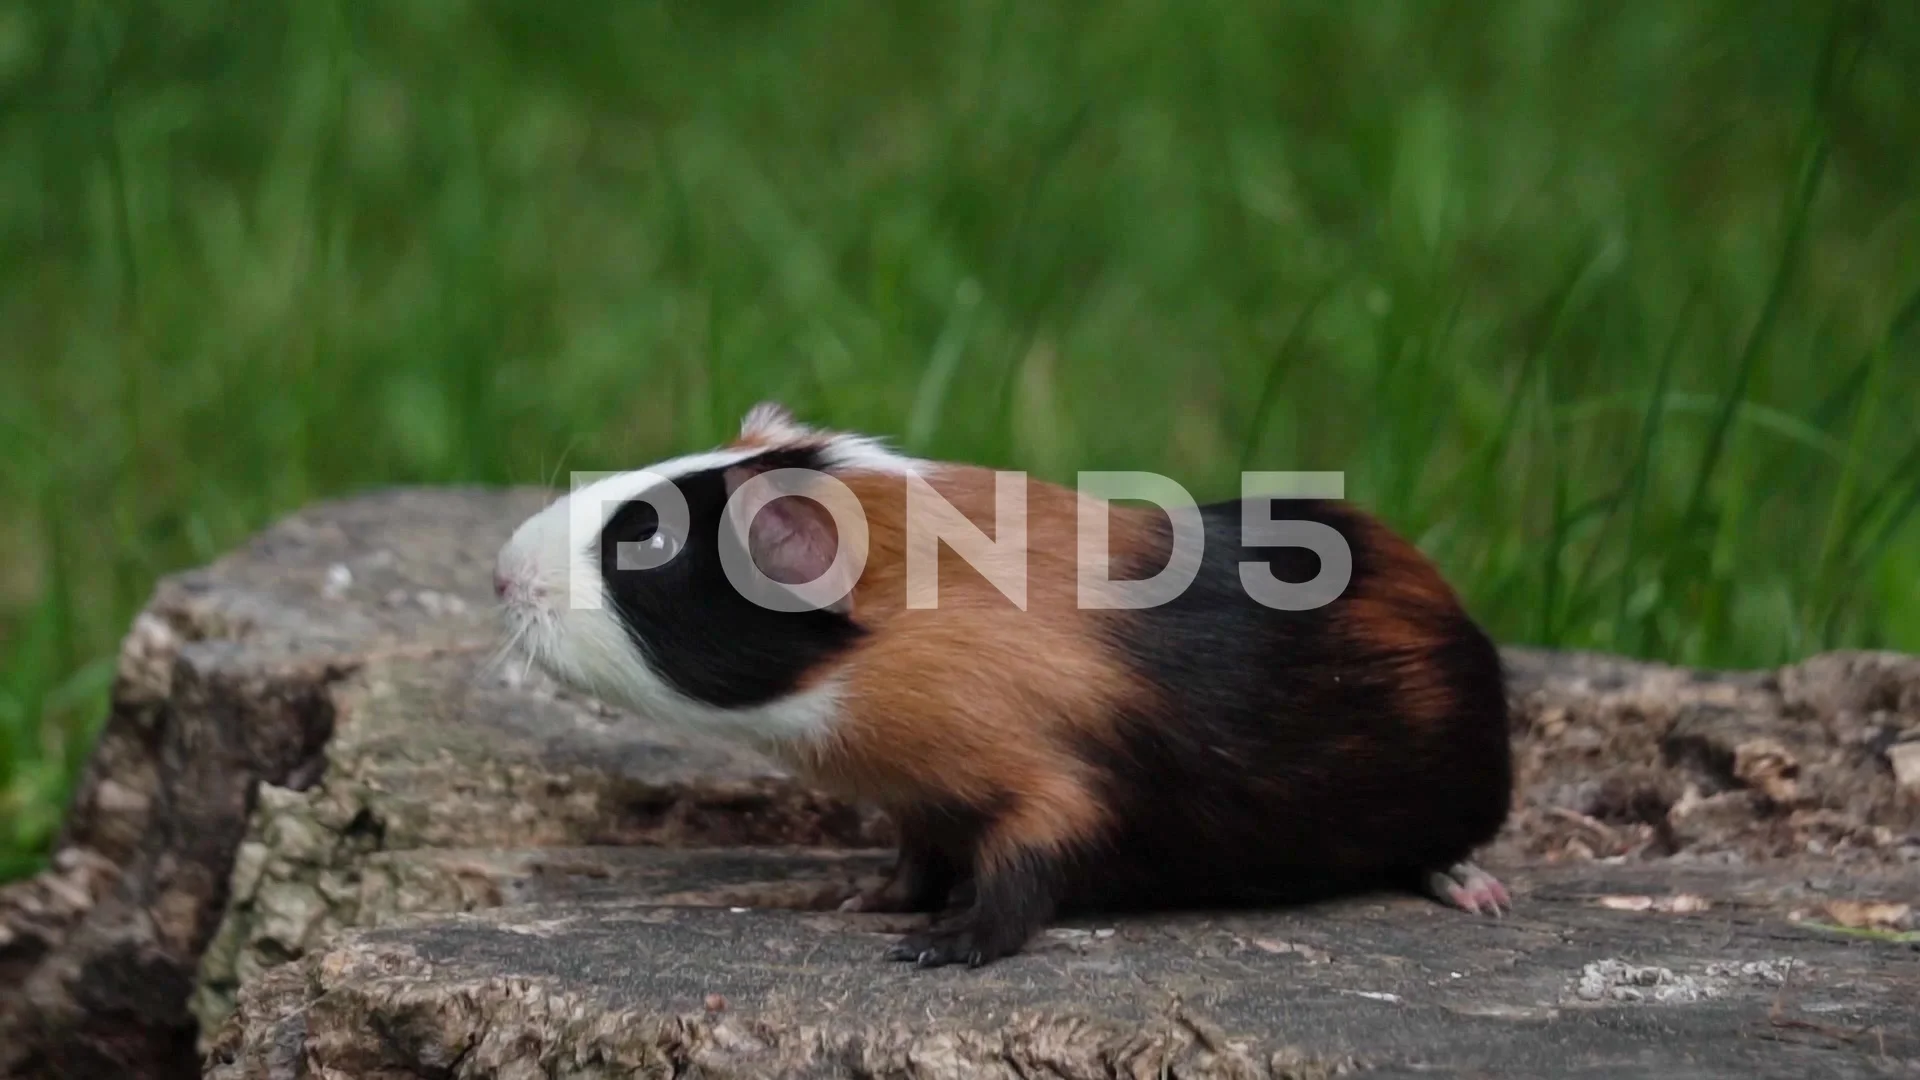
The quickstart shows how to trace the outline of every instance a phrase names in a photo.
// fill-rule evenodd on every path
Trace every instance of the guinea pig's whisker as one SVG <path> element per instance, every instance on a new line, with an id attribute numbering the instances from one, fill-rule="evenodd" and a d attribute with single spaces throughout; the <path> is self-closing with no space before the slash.
<path id="1" fill-rule="evenodd" d="M 507 638 L 496 648 L 483 668 L 483 672 L 490 677 L 495 676 L 504 671 L 508 660 L 515 650 L 525 632 L 524 624 L 517 624 Z"/>
<path id="2" fill-rule="evenodd" d="M 500 659 L 511 642 L 510 638 L 495 646 L 481 666 L 481 674 L 486 675 L 492 675 L 499 663 Z"/>
<path id="3" fill-rule="evenodd" d="M 523 659 L 523 669 L 520 682 L 524 683 L 531 680 L 535 656 L 540 638 L 536 636 L 533 640 L 528 643 L 528 647 L 521 650 Z M 523 634 L 527 626 L 531 623 L 523 625 Z"/>

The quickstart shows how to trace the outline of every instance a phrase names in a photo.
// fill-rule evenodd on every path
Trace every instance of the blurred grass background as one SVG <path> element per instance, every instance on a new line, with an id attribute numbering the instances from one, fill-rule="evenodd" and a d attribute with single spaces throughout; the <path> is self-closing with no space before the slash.
<path id="1" fill-rule="evenodd" d="M 1920 646 L 1920 4 L 1759 0 L 1378 2 L 812 3 L 571 0 L 548 8 L 491 0 L 0 2 L 0 875 L 28 871 L 43 852 L 105 703 L 117 641 L 159 574 L 207 560 L 300 504 L 372 484 L 565 481 L 565 470 L 627 467 L 724 438 L 751 402 L 777 396 L 814 419 L 896 435 L 913 449 L 1069 479 L 1078 468 L 1148 468 L 1177 476 L 1202 499 L 1234 494 L 1240 469 L 1344 469 L 1350 491 L 1434 554 L 1501 638 L 1730 666 L 1776 663 L 1831 646 Z"/>

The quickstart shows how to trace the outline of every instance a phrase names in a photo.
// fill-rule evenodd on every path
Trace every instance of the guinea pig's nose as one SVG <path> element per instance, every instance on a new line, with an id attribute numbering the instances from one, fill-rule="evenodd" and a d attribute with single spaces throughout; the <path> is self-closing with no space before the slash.
<path id="1" fill-rule="evenodd" d="M 496 597 L 504 598 L 509 588 L 510 581 L 507 575 L 500 569 L 495 569 L 493 573 L 493 587 Z"/>

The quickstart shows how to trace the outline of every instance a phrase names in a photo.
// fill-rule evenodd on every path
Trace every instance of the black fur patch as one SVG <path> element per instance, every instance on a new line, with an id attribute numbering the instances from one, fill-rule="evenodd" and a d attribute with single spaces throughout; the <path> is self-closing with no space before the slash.
<path id="1" fill-rule="evenodd" d="M 1034 851 L 1021 851 L 1004 866 L 973 878 L 973 899 L 967 908 L 936 920 L 928 929 L 904 936 L 887 954 L 893 960 L 913 961 L 922 968 L 959 964 L 977 967 L 1020 951 L 1031 937 L 1053 919 L 1064 891 L 1064 864 L 1059 859 Z"/>
<path id="2" fill-rule="evenodd" d="M 1161 691 L 1158 700 L 1123 718 L 1116 740 L 1087 740 L 1081 751 L 1108 778 L 1107 796 L 1123 822 L 1089 859 L 1099 872 L 1082 883 L 1072 906 L 1121 907 L 1307 899 L 1358 888 L 1409 884 L 1423 871 L 1448 867 L 1494 835 L 1507 815 L 1512 781 L 1503 672 L 1494 645 L 1463 611 L 1432 611 L 1446 642 L 1425 658 L 1443 674 L 1457 708 L 1439 722 L 1404 717 L 1376 644 L 1354 639 L 1341 622 L 1348 598 L 1379 568 L 1351 509 L 1337 501 L 1281 500 L 1273 515 L 1323 522 L 1345 535 L 1353 555 L 1353 579 L 1343 597 L 1318 610 L 1294 612 L 1265 608 L 1239 583 L 1239 562 L 1265 560 L 1281 580 L 1304 582 L 1318 573 L 1318 557 L 1303 549 L 1256 549 L 1242 546 L 1240 501 L 1204 506 L 1206 554 L 1194 584 L 1176 600 L 1156 608 L 1116 612 L 1106 621 L 1112 643 Z M 1167 562 L 1164 550 L 1135 559 L 1129 571 L 1116 555 L 1114 577 L 1146 577 Z"/>
<path id="3" fill-rule="evenodd" d="M 978 808 L 956 803 L 929 802 L 894 812 L 900 835 L 900 866 L 909 899 L 909 911 L 943 911 L 955 889 L 971 883 L 978 839 L 993 816 L 1003 812 L 1007 801 L 1003 797 Z"/>
<path id="4" fill-rule="evenodd" d="M 606 599 L 632 640 L 663 680 L 690 698 L 718 708 L 741 708 L 766 703 L 792 692 L 803 675 L 855 643 L 865 631 L 846 617 L 829 611 L 784 612 L 766 609 L 741 594 L 729 579 L 719 556 L 727 495 L 723 470 L 716 469 L 676 478 L 674 482 L 687 501 L 689 536 L 680 539 L 681 551 L 663 564 L 645 569 L 621 568 L 617 555 L 623 543 L 651 540 L 660 525 L 656 509 L 642 500 L 630 501 L 612 514 L 596 540 L 595 556 L 605 585 Z M 819 469 L 819 456 L 810 450 L 775 450 L 751 459 L 757 467 Z"/>

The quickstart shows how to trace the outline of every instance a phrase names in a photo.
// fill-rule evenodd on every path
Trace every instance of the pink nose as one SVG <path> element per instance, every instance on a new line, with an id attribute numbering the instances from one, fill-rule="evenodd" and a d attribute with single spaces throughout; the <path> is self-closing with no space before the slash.
<path id="1" fill-rule="evenodd" d="M 497 597 L 504 598 L 510 586 L 510 580 L 502 571 L 495 570 L 493 576 L 493 588 Z"/>

